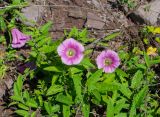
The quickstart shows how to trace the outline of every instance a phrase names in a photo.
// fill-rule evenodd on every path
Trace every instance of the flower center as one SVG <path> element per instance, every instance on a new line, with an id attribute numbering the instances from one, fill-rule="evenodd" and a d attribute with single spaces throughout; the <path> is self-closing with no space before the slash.
<path id="1" fill-rule="evenodd" d="M 75 50 L 71 49 L 70 48 L 67 52 L 67 54 L 69 57 L 73 57 L 75 54 Z"/>
<path id="2" fill-rule="evenodd" d="M 107 66 L 112 64 L 112 60 L 108 58 L 106 58 L 105 61 L 105 65 Z"/>

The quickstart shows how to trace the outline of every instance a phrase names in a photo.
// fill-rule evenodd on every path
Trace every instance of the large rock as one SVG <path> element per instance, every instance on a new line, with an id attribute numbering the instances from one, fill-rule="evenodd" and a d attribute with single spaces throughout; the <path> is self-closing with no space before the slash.
<path id="1" fill-rule="evenodd" d="M 96 29 L 102 29 L 104 27 L 105 23 L 102 18 L 93 13 L 90 13 L 90 11 L 87 15 L 87 20 L 85 26 L 86 27 Z"/>
<path id="2" fill-rule="evenodd" d="M 24 15 L 27 19 L 29 21 L 27 21 L 23 23 L 30 26 L 33 26 L 35 22 L 39 21 L 38 20 L 41 16 L 44 11 L 44 7 L 42 6 L 37 6 L 32 3 L 29 4 L 31 5 L 27 7 L 22 9 L 23 16 Z"/>
<path id="3" fill-rule="evenodd" d="M 160 0 L 155 0 L 151 2 L 146 5 L 144 5 L 140 6 L 137 10 L 129 15 L 135 23 L 137 23 L 141 24 L 145 23 L 157 26 L 158 25 L 160 25 Z"/>

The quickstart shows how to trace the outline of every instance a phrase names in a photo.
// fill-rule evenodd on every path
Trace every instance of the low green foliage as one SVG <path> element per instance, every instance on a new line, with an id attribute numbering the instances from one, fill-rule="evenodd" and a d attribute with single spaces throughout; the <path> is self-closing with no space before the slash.
<path id="1" fill-rule="evenodd" d="M 159 115 L 160 113 L 156 110 L 160 107 L 153 108 L 145 107 L 147 105 L 151 105 L 152 100 L 158 103 L 157 101 L 152 98 L 148 98 L 148 96 L 153 95 L 149 91 L 149 85 L 155 82 L 154 78 L 156 74 L 154 72 L 150 66 L 154 66 L 151 63 L 156 59 L 151 59 L 148 55 L 144 53 L 144 61 L 141 61 L 140 56 L 142 55 L 135 55 L 126 53 L 122 56 L 123 51 L 120 51 L 119 54 L 121 58 L 121 63 L 125 68 L 125 70 L 118 68 L 114 73 L 108 74 L 103 73 L 101 69 L 99 70 L 95 67 L 94 62 L 88 58 L 86 53 L 85 58 L 78 66 L 67 66 L 63 64 L 60 59 L 57 55 L 57 46 L 61 43 L 62 39 L 51 41 L 51 38 L 49 36 L 48 31 L 42 32 L 42 30 L 48 30 L 51 24 L 50 22 L 38 29 L 32 28 L 30 34 L 33 34 L 33 39 L 28 42 L 31 48 L 30 56 L 27 61 L 33 61 L 36 65 L 36 69 L 32 70 L 26 75 L 20 75 L 17 80 L 14 84 L 14 95 L 10 98 L 14 101 L 12 102 L 17 108 L 16 113 L 20 115 L 30 116 L 39 109 L 43 116 L 63 116 L 65 117 L 74 116 L 78 114 L 83 114 L 84 117 L 88 117 L 92 115 L 93 105 L 103 105 L 104 108 L 106 108 L 106 115 L 110 117 L 119 117 L 123 116 L 125 117 L 129 116 L 131 117 L 147 115 L 152 116 Z M 30 81 L 34 86 L 33 90 L 28 90 L 22 87 L 27 75 L 31 76 Z M 66 36 L 74 38 L 78 38 L 82 31 L 78 31 L 75 27 L 70 33 L 65 32 Z M 87 35 L 83 35 L 86 40 L 80 39 L 78 40 L 85 44 L 90 43 Z M 34 76 L 36 76 L 37 83 L 36 84 Z"/>
<path id="2" fill-rule="evenodd" d="M 141 50 L 140 54 L 135 54 L 136 48 L 134 48 L 133 52 L 127 52 L 120 49 L 118 53 L 121 61 L 121 66 L 112 73 L 104 73 L 102 69 L 98 69 L 95 64 L 95 60 L 89 58 L 95 45 L 106 46 L 108 41 L 110 41 L 120 35 L 120 33 L 116 32 L 98 40 L 91 38 L 89 38 L 87 29 L 79 30 L 75 27 L 68 31 L 64 31 L 65 38 L 73 38 L 82 43 L 85 47 L 84 58 L 80 64 L 68 66 L 62 63 L 61 59 L 58 55 L 57 51 L 57 47 L 61 44 L 64 39 L 52 40 L 49 34 L 49 30 L 52 25 L 51 21 L 40 27 L 26 27 L 23 23 L 19 24 L 17 23 L 16 18 L 22 18 L 19 8 L 20 9 L 27 4 L 21 0 L 10 0 L 10 6 L 0 11 L 0 16 L 1 24 L 0 30 L 3 34 L 0 38 L 0 43 L 7 47 L 6 50 L 6 54 L 0 62 L 0 76 L 4 77 L 7 69 L 6 61 L 22 60 L 24 62 L 33 62 L 36 66 L 32 69 L 27 68 L 23 74 L 17 72 L 17 78 L 13 86 L 13 94 L 10 98 L 12 102 L 8 105 L 15 108 L 15 113 L 20 116 L 29 117 L 43 116 L 50 117 L 67 117 L 80 115 L 86 117 L 92 116 L 96 114 L 99 116 L 97 111 L 99 108 L 103 109 L 107 117 L 151 117 L 160 116 L 160 109 L 158 100 L 159 96 L 155 89 L 157 73 L 153 70 L 154 66 L 160 63 L 160 57 L 157 55 L 156 57 L 150 56 Z M 10 40 L 12 39 L 10 35 L 10 28 L 15 26 L 22 30 L 25 34 L 29 35 L 33 38 L 26 43 L 30 48 L 29 57 L 24 58 L 20 56 L 16 56 L 16 50 L 13 49 L 5 44 L 6 35 L 4 36 L 4 32 L 6 33 Z M 121 3 L 125 3 L 131 6 L 132 2 L 129 0 L 126 1 L 120 0 Z M 5 14 L 10 14 L 10 18 L 2 17 Z"/>

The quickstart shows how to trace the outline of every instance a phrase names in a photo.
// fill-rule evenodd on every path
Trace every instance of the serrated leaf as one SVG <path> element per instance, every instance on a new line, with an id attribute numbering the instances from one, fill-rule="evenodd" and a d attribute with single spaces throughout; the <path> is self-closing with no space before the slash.
<path id="1" fill-rule="evenodd" d="M 92 61 L 88 58 L 84 58 L 81 62 L 80 64 L 84 66 L 86 68 L 95 68 L 95 65 L 90 62 Z"/>
<path id="2" fill-rule="evenodd" d="M 115 38 L 120 35 L 120 32 L 117 32 L 113 33 L 105 37 L 104 39 L 108 41 Z"/>
<path id="3" fill-rule="evenodd" d="M 114 116 L 115 117 L 127 117 L 127 113 L 120 113 Z"/>
<path id="4" fill-rule="evenodd" d="M 15 96 L 11 96 L 10 98 L 15 101 L 23 102 L 23 101 L 22 97 L 14 95 Z"/>
<path id="5" fill-rule="evenodd" d="M 126 100 L 127 99 L 123 98 L 117 101 L 116 102 L 116 107 L 115 105 L 114 110 L 116 114 L 120 113 L 121 110 L 126 107 L 126 103 L 125 105 Z"/>
<path id="6" fill-rule="evenodd" d="M 54 46 L 51 46 L 45 45 L 38 49 L 39 51 L 46 54 L 46 53 L 50 53 L 54 51 Z"/>
<path id="7" fill-rule="evenodd" d="M 5 22 L 2 16 L 0 16 L 0 30 L 4 32 L 5 31 L 7 27 Z"/>
<path id="8" fill-rule="evenodd" d="M 19 5 L 21 2 L 21 0 L 12 0 L 13 5 Z"/>
<path id="9" fill-rule="evenodd" d="M 22 110 L 16 110 L 15 112 L 19 115 L 24 116 L 22 117 L 26 116 L 24 117 L 29 117 L 30 113 L 28 111 Z"/>
<path id="10" fill-rule="evenodd" d="M 77 38 L 78 36 L 78 29 L 75 27 L 73 27 L 69 33 L 68 38 Z"/>
<path id="11" fill-rule="evenodd" d="M 139 87 L 141 83 L 141 81 L 143 77 L 142 71 L 138 70 L 133 77 L 131 83 L 131 88 L 133 88 L 134 89 Z"/>
<path id="12" fill-rule="evenodd" d="M 70 117 L 70 106 L 63 105 L 63 117 Z"/>
<path id="13" fill-rule="evenodd" d="M 46 44 L 50 41 L 51 41 L 51 38 L 49 36 L 48 38 L 44 38 L 37 43 L 37 46 L 40 47 L 41 47 Z"/>
<path id="14" fill-rule="evenodd" d="M 23 97 L 27 100 L 30 100 L 30 96 L 27 90 L 26 89 L 23 93 Z"/>
<path id="15" fill-rule="evenodd" d="M 72 99 L 69 97 L 65 95 L 61 94 L 59 94 L 58 96 L 57 94 L 56 101 L 57 101 L 64 104 L 68 105 L 72 105 L 73 103 Z"/>
<path id="16" fill-rule="evenodd" d="M 145 62 L 148 68 L 150 67 L 150 61 L 149 57 L 145 52 L 144 55 Z"/>
<path id="17" fill-rule="evenodd" d="M 100 92 L 103 92 L 101 93 L 108 91 L 115 91 L 119 89 L 120 88 L 119 85 L 118 85 L 114 83 L 96 83 L 95 85 L 97 90 Z"/>
<path id="18" fill-rule="evenodd" d="M 73 79 L 75 91 L 76 91 L 76 103 L 80 103 L 81 102 L 83 98 L 82 97 L 82 91 L 81 84 L 82 86 L 81 81 L 81 76 L 77 75 L 73 75 L 72 79 Z"/>
<path id="19" fill-rule="evenodd" d="M 142 88 L 138 93 L 139 94 L 136 94 L 133 98 L 132 105 L 131 106 L 130 113 L 129 117 L 135 117 L 136 113 L 136 108 L 138 108 L 142 103 L 143 102 L 148 90 L 148 86 L 146 86 Z"/>
<path id="20" fill-rule="evenodd" d="M 88 90 L 91 92 L 92 89 L 93 91 L 96 87 L 95 88 L 95 83 L 99 80 L 102 75 L 102 70 L 100 70 L 102 69 L 98 70 L 89 77 L 87 81 Z"/>
<path id="21" fill-rule="evenodd" d="M 40 31 L 43 33 L 48 33 L 49 32 L 49 28 L 51 28 L 52 24 L 52 22 L 50 21 L 44 25 L 40 28 Z"/>
<path id="22" fill-rule="evenodd" d="M 55 94 L 63 91 L 63 86 L 59 85 L 54 85 L 50 87 L 47 91 L 46 96 L 54 95 Z"/>
<path id="23" fill-rule="evenodd" d="M 60 110 L 60 106 L 58 105 L 54 105 L 51 110 L 52 110 L 52 113 L 58 112 Z"/>
<path id="24" fill-rule="evenodd" d="M 30 107 L 37 108 L 38 106 L 37 102 L 33 99 L 32 99 L 28 101 L 27 100 L 26 105 Z"/>
<path id="25" fill-rule="evenodd" d="M 116 70 L 117 75 L 120 76 L 124 77 L 128 77 L 128 74 L 127 74 L 122 70 L 118 68 Z"/>
<path id="26" fill-rule="evenodd" d="M 130 99 L 130 98 L 132 94 L 131 90 L 125 85 L 123 84 L 118 85 L 121 87 L 119 89 L 121 93 L 125 96 Z"/>
<path id="27" fill-rule="evenodd" d="M 27 110 L 28 112 L 29 109 L 30 108 L 25 105 L 21 103 L 20 104 L 19 102 L 18 107 L 24 110 Z"/>
<path id="28" fill-rule="evenodd" d="M 52 113 L 52 107 L 50 102 L 44 102 L 44 105 L 45 109 L 49 115 Z"/>
<path id="29" fill-rule="evenodd" d="M 36 117 L 36 111 L 34 111 L 33 113 L 32 111 L 31 117 Z"/>
<path id="30" fill-rule="evenodd" d="M 107 117 L 114 117 L 114 103 L 111 98 L 107 101 L 107 109 L 106 113 Z"/>
<path id="31" fill-rule="evenodd" d="M 63 69 L 57 66 L 51 66 L 43 68 L 43 69 L 47 71 L 58 72 L 64 72 L 62 71 Z"/>
<path id="32" fill-rule="evenodd" d="M 89 117 L 90 111 L 90 105 L 85 103 L 83 103 L 82 106 L 82 112 L 84 117 Z"/>
<path id="33" fill-rule="evenodd" d="M 99 92 L 100 91 L 94 90 L 92 92 L 92 93 L 93 94 L 99 103 L 101 100 L 101 96 Z"/>

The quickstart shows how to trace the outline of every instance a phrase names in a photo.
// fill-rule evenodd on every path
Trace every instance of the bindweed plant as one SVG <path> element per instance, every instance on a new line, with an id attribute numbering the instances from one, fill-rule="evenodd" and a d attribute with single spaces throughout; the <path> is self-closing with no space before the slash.
<path id="1" fill-rule="evenodd" d="M 26 61 L 35 63 L 35 67 L 25 70 L 24 74 L 19 74 L 17 80 L 14 84 L 14 93 L 11 97 L 12 103 L 9 105 L 16 107 L 15 112 L 19 115 L 27 117 L 44 116 L 55 117 L 60 116 L 67 117 L 80 115 L 85 117 L 106 115 L 108 117 L 126 117 L 145 116 L 154 117 L 160 115 L 160 110 L 157 99 L 158 95 L 152 89 L 156 81 L 157 74 L 154 71 L 152 67 L 160 62 L 158 57 L 154 58 L 151 57 L 144 52 L 140 55 L 136 55 L 132 53 L 127 53 L 121 50 L 117 53 L 108 49 L 103 51 L 97 56 L 96 60 L 90 59 L 90 56 L 92 48 L 86 48 L 87 45 L 92 43 L 96 40 L 88 38 L 86 29 L 79 31 L 74 27 L 70 32 L 65 31 L 65 39 L 52 40 L 49 34 L 49 27 L 51 26 L 51 22 L 49 22 L 38 29 L 36 28 L 30 28 L 28 34 L 32 36 L 32 39 L 28 41 L 28 45 L 31 47 L 30 57 Z M 107 38 L 115 37 L 118 33 L 114 33 Z M 30 84 L 28 88 L 24 87 L 28 83 Z"/>
<path id="2" fill-rule="evenodd" d="M 70 32 L 64 30 L 65 38 L 54 40 L 50 37 L 49 32 L 52 22 L 48 22 L 44 26 L 38 27 L 29 27 L 22 24 L 24 23 L 17 23 L 21 20 L 26 20 L 20 12 L 21 8 L 27 5 L 23 0 L 10 0 L 8 6 L 3 8 L 0 12 L 0 25 L 2 36 L 0 37 L 0 41 L 3 45 L 7 45 L 4 41 L 7 35 L 10 39 L 8 48 L 6 49 L 7 53 L 0 55 L 2 58 L 0 62 L 0 76 L 4 77 L 7 67 L 5 65 L 6 60 L 11 61 L 15 60 L 15 58 L 19 59 L 20 56 L 16 56 L 15 52 L 24 46 L 30 48 L 29 57 L 21 59 L 31 65 L 22 72 L 18 74 L 17 78 L 13 86 L 13 95 L 9 98 L 11 98 L 9 106 L 14 107 L 17 116 L 32 117 L 40 116 L 51 117 L 58 117 L 83 116 L 85 117 L 106 115 L 108 117 L 151 117 L 160 116 L 159 97 L 159 93 L 157 90 L 157 84 L 158 74 L 156 70 L 154 70 L 160 62 L 160 58 L 157 53 L 155 57 L 147 53 L 153 53 L 151 50 L 156 50 L 152 47 L 149 52 L 140 51 L 138 55 L 136 49 L 132 52 L 129 53 L 122 50 L 116 52 L 107 48 L 107 42 L 120 35 L 120 32 L 116 32 L 101 39 L 90 39 L 88 35 L 87 29 L 79 30 L 76 27 L 72 28 Z M 104 46 L 102 51 L 98 50 L 95 60 L 90 55 L 94 54 L 95 46 Z M 129 1 L 120 0 L 122 3 L 131 4 Z M 134 51 L 136 51 L 136 55 Z"/>

